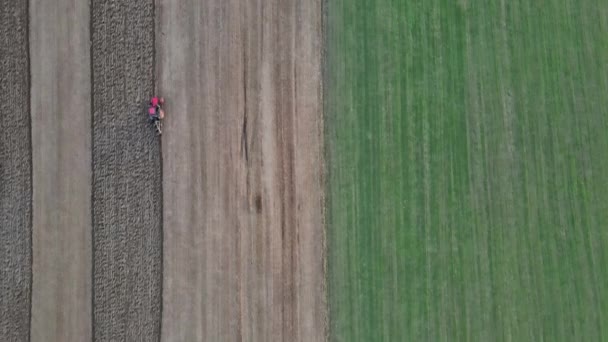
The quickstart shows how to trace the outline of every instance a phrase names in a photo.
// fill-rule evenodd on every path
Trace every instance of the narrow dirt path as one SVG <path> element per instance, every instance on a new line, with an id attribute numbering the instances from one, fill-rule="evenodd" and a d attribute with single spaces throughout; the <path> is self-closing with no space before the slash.
<path id="1" fill-rule="evenodd" d="M 27 1 L 16 1 L 0 0 L 0 144 L 0 341 L 24 341 L 28 339 L 29 333 L 31 293 L 31 176 L 31 153 L 29 99 L 28 28 L 28 8 Z"/>
<path id="2" fill-rule="evenodd" d="M 91 341 L 91 262 L 91 123 L 89 17 L 89 3 L 77 0 L 60 0 L 56 1 L 30 0 L 30 23 L 32 145 L 33 161 L 33 260 L 31 341 L 75 341 Z"/>
<path id="3" fill-rule="evenodd" d="M 235 0 L 181 1 L 157 0 L 157 63 L 160 92 L 167 98 L 165 132 L 163 136 L 164 246 L 162 341 L 323 341 L 326 333 L 326 315 L 324 275 L 323 185 L 322 172 L 321 1 L 241 1 Z"/>

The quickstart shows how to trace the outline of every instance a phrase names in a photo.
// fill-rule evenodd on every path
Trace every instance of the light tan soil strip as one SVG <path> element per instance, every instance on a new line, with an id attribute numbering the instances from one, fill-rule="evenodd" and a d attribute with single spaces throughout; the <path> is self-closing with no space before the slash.
<path id="1" fill-rule="evenodd" d="M 321 24 L 321 1 L 241 1 L 237 0 L 183 1 L 158 0 L 157 5 L 157 63 L 160 93 L 165 96 L 167 117 L 163 137 L 164 245 L 162 341 L 323 341 L 326 333 L 326 305 L 325 301 L 322 155 Z"/>
<path id="2" fill-rule="evenodd" d="M 33 170 L 33 275 L 31 341 L 87 341 L 91 339 L 91 146 L 89 11 L 88 2 L 73 0 L 46 1 L 42 0 L 30 0 L 31 97 Z"/>

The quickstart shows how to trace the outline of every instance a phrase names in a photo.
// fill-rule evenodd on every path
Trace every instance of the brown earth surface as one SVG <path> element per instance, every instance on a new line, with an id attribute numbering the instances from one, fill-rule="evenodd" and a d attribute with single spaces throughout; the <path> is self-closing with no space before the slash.
<path id="1" fill-rule="evenodd" d="M 91 5 L 92 107 L 93 111 L 92 154 L 93 171 L 92 186 L 93 224 L 93 333 L 95 341 L 155 341 L 159 339 L 161 308 L 162 262 L 162 204 L 160 143 L 158 138 L 146 120 L 146 105 L 154 89 L 154 4 L 152 0 L 92 0 Z"/>
<path id="2" fill-rule="evenodd" d="M 195 341 L 322 341 L 327 333 L 324 264 L 321 54 L 321 1 L 182 1 L 154 0 L 93 0 L 90 4 L 72 0 L 18 2 L 0 1 L 0 127 L 0 341 L 46 341 Z M 143 114 L 147 100 L 156 90 L 167 99 L 161 164 L 161 143 Z"/>
<path id="3" fill-rule="evenodd" d="M 18 1 L 0 0 L 0 341 L 28 341 L 29 333 L 31 292 L 31 271 L 32 177 L 29 102 L 28 12 L 27 1 Z"/>
<path id="4" fill-rule="evenodd" d="M 323 203 L 321 49 L 321 1 L 243 1 L 235 0 L 185 1 L 157 0 L 157 68 L 159 92 L 167 98 L 165 128 L 163 136 L 164 244 L 162 341 L 320 341 L 325 339 L 327 326 L 325 305 Z"/>

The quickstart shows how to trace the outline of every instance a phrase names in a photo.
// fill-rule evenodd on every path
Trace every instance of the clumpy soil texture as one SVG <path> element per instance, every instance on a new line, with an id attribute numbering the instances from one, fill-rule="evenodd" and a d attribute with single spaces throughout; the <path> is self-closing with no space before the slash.
<path id="1" fill-rule="evenodd" d="M 330 333 L 332 341 L 433 341 L 437 340 L 522 341 L 561 341 L 604 340 L 608 335 L 605 324 L 608 313 L 608 176 L 608 35 L 608 4 L 594 0 L 547 1 L 542 6 L 528 1 L 336 1 L 327 2 L 326 120 L 329 168 L 328 234 Z"/>
<path id="2" fill-rule="evenodd" d="M 0 4 L 0 159 L 0 336 L 3 341 L 25 341 L 29 337 L 31 274 L 31 147 L 30 135 L 28 57 L 27 33 L 28 11 L 27 1 L 14 2 L 2 0 Z"/>
<path id="3" fill-rule="evenodd" d="M 123 1 L 93 0 L 91 4 L 93 133 L 92 146 L 93 180 L 92 188 L 94 261 L 93 268 L 93 334 L 97 341 L 135 340 L 152 341 L 159 339 L 162 277 L 161 271 L 162 243 L 161 223 L 162 217 L 160 143 L 152 128 L 146 124 L 145 112 L 147 103 L 154 90 L 153 62 L 154 58 L 154 9 L 152 0 Z"/>
<path id="4" fill-rule="evenodd" d="M 166 106 L 167 116 L 163 138 L 164 231 L 164 264 L 162 335 L 163 341 L 323 341 L 326 333 L 324 278 L 323 182 L 322 173 L 321 38 L 321 1 L 242 1 L 236 0 L 184 1 L 160 0 L 158 8 L 160 14 L 157 45 L 160 91 L 169 101 Z"/>

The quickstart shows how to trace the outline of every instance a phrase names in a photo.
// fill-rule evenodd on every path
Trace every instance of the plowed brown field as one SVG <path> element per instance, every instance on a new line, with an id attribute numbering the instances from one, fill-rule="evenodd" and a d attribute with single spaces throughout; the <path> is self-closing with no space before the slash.
<path id="1" fill-rule="evenodd" d="M 326 338 L 326 318 L 324 265 L 321 52 L 321 1 L 231 1 L 108 0 L 47 2 L 35 0 L 13 2 L 0 0 L 0 295 L 0 341 L 320 341 Z M 161 142 L 144 117 L 146 102 L 155 92 L 165 96 L 167 117 Z"/>

